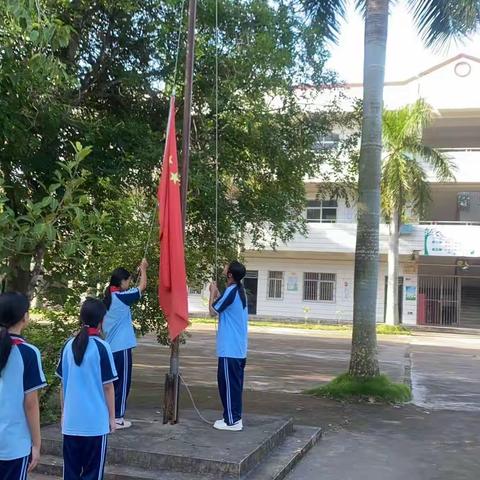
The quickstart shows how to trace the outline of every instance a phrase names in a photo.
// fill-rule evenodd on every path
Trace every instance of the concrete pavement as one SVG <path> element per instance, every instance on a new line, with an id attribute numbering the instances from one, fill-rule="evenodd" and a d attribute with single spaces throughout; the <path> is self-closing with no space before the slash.
<path id="1" fill-rule="evenodd" d="M 253 413 L 292 416 L 297 424 L 322 426 L 325 433 L 323 440 L 309 453 L 287 478 L 287 480 L 350 480 L 477 480 L 480 476 L 480 343 L 478 336 L 417 332 L 412 336 L 379 336 L 379 355 L 381 368 L 397 381 L 403 381 L 406 372 L 411 374 L 414 402 L 401 408 L 385 405 L 349 404 L 315 398 L 298 393 L 314 385 L 327 381 L 348 368 L 350 339 L 348 334 L 336 332 L 302 331 L 286 329 L 252 329 L 248 364 L 246 374 L 245 415 Z M 187 344 L 181 347 L 182 374 L 191 389 L 200 410 L 220 409 L 216 387 L 216 363 L 214 347 L 215 332 L 210 326 L 194 327 Z M 135 370 L 131 403 L 132 408 L 146 406 L 161 409 L 164 375 L 167 370 L 169 350 L 157 345 L 154 338 L 143 338 L 134 356 Z M 190 400 L 183 390 L 181 397 L 181 409 L 191 408 Z"/>

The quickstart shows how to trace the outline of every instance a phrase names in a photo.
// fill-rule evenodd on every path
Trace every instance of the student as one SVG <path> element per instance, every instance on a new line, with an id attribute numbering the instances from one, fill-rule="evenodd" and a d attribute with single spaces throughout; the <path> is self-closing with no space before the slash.
<path id="1" fill-rule="evenodd" d="M 40 353 L 36 347 L 27 343 L 20 334 L 27 325 L 29 320 L 29 300 L 22 294 L 13 292 L 0 294 L 0 480 L 25 480 L 28 472 L 32 471 L 39 462 L 41 445 L 38 389 L 46 387 L 46 381 L 42 368 Z"/>
<path id="2" fill-rule="evenodd" d="M 73 338 L 68 340 L 64 346 L 56 373 L 62 380 L 62 423 L 64 466 L 64 480 L 102 480 L 106 456 L 108 434 L 115 431 L 114 400 L 114 392 L 113 383 L 117 376 L 112 354 L 109 345 L 100 338 L 100 328 L 106 312 L 106 308 L 102 301 L 94 298 L 87 298 L 80 309 L 81 331 Z"/>
<path id="3" fill-rule="evenodd" d="M 112 272 L 110 282 L 105 292 L 104 302 L 108 310 L 103 327 L 107 342 L 110 344 L 119 378 L 114 384 L 115 392 L 115 413 L 117 429 L 130 428 L 131 422 L 124 419 L 128 396 L 130 391 L 132 374 L 132 350 L 137 344 L 132 321 L 131 306 L 136 302 L 140 300 L 142 292 L 146 289 L 147 283 L 146 271 L 148 266 L 147 260 L 143 259 L 139 267 L 140 277 L 138 287 L 130 289 L 131 274 L 123 268 L 118 268 Z"/>
<path id="4" fill-rule="evenodd" d="M 213 427 L 219 430 L 234 431 L 239 431 L 243 430 L 242 413 L 242 401 L 244 377 L 244 371 L 246 363 L 248 338 L 248 315 L 246 294 L 242 282 L 246 274 L 246 268 L 236 260 L 225 267 L 224 274 L 227 279 L 227 288 L 221 296 L 215 282 L 210 285 L 210 297 L 209 308 L 212 315 L 219 315 L 219 321 L 217 341 L 218 371 L 217 375 L 219 392 L 224 409 L 223 419 L 216 421 Z"/>

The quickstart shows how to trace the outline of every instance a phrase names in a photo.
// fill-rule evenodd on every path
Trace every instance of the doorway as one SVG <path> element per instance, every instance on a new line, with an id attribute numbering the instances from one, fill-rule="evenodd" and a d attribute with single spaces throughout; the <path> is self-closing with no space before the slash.
<path id="1" fill-rule="evenodd" d="M 258 282 L 258 271 L 254 271 L 248 270 L 245 277 L 244 282 L 244 286 L 246 291 L 248 308 L 248 313 L 252 315 L 256 315 L 257 311 L 257 304 Z"/>

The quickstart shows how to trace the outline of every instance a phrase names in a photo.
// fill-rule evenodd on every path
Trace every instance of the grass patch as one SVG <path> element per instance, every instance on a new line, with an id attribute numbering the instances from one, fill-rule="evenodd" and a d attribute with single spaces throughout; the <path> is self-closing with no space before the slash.
<path id="1" fill-rule="evenodd" d="M 391 325 L 383 324 L 377 326 L 377 334 L 384 335 L 411 335 L 411 330 L 404 326 L 400 325 Z"/>
<path id="2" fill-rule="evenodd" d="M 381 375 L 371 378 L 365 379 L 353 377 L 347 373 L 337 377 L 326 385 L 320 386 L 306 391 L 305 393 L 312 395 L 326 397 L 339 400 L 361 400 L 373 402 L 392 403 L 403 403 L 411 400 L 411 393 L 410 388 L 406 385 L 392 382 L 386 375 Z"/>
<path id="3" fill-rule="evenodd" d="M 352 332 L 352 324 L 320 324 L 306 323 L 280 322 L 253 320 L 249 320 L 249 326 L 272 328 L 284 328 L 308 330 L 329 331 L 333 331 Z M 411 335 L 411 331 L 407 328 L 403 326 L 382 325 L 377 325 L 377 334 L 382 335 Z M 195 318 L 191 319 L 191 324 L 201 324 L 214 325 L 216 321 L 211 318 Z"/>

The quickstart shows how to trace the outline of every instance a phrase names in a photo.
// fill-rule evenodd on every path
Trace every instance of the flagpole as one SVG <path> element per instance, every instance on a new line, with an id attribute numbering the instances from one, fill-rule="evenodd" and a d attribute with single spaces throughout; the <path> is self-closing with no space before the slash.
<path id="1" fill-rule="evenodd" d="M 190 143 L 191 121 L 191 115 L 193 84 L 194 56 L 197 0 L 189 0 L 188 17 L 188 33 L 186 59 L 185 74 L 184 110 L 183 120 L 181 180 L 181 201 L 183 225 L 184 237 L 185 236 L 188 182 Z M 179 352 L 180 340 L 178 336 L 172 341 L 170 357 L 170 370 L 166 377 L 164 399 L 164 423 L 176 424 L 178 420 L 180 383 L 179 370 Z"/>

